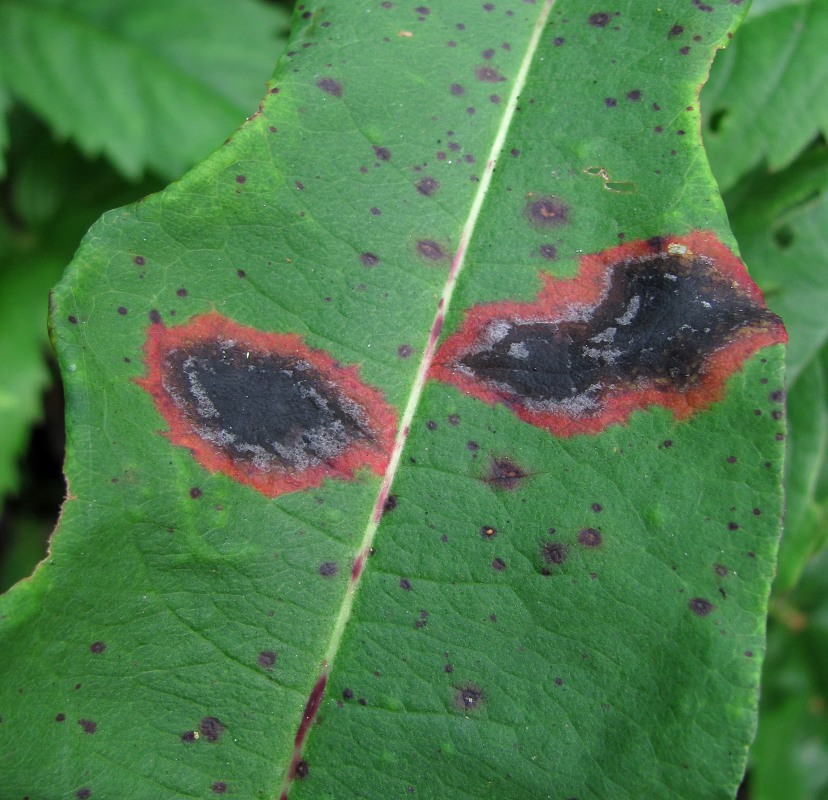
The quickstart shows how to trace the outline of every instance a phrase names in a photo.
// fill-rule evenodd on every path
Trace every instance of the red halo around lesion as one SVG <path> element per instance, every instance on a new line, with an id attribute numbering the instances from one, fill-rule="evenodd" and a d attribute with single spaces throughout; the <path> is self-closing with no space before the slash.
<path id="1" fill-rule="evenodd" d="M 148 325 L 144 352 L 146 375 L 136 382 L 151 395 L 157 410 L 169 427 L 164 433 L 173 444 L 189 449 L 199 464 L 210 472 L 220 472 L 272 498 L 283 494 L 321 486 L 325 479 L 351 480 L 363 468 L 381 476 L 385 471 L 392 451 L 398 416 L 380 391 L 361 380 L 357 366 L 342 366 L 325 351 L 308 347 L 299 335 L 267 332 L 240 324 L 215 312 L 194 316 L 184 324 L 168 327 L 159 322 Z M 232 341 L 254 354 L 274 354 L 307 362 L 327 384 L 350 403 L 358 405 L 370 437 L 355 438 L 338 455 L 302 470 L 275 465 L 262 469 L 248 460 L 234 457 L 199 434 L 193 421 L 165 387 L 166 359 L 170 353 L 221 341 Z"/>
<path id="2" fill-rule="evenodd" d="M 477 380 L 456 366 L 460 358 L 471 351 L 486 327 L 497 320 L 559 323 L 573 307 L 595 308 L 606 292 L 613 266 L 663 253 L 677 253 L 687 257 L 701 256 L 737 291 L 761 309 L 767 311 L 761 291 L 748 274 L 743 263 L 709 231 L 694 231 L 685 236 L 668 236 L 628 242 L 600 252 L 583 256 L 576 276 L 564 280 L 542 273 L 543 286 L 533 303 L 505 301 L 469 308 L 459 330 L 447 338 L 440 347 L 430 370 L 430 377 L 455 386 L 467 394 L 492 405 L 503 404 L 522 420 L 561 437 L 599 433 L 611 425 L 626 422 L 634 411 L 659 406 L 670 410 L 677 420 L 684 420 L 723 398 L 727 380 L 741 369 L 746 360 L 762 348 L 787 341 L 787 335 L 781 320 L 768 312 L 768 318 L 763 324 L 744 327 L 735 332 L 725 344 L 707 356 L 700 380 L 683 389 L 652 383 L 630 383 L 606 394 L 595 412 L 579 414 L 528 408 L 517 398 Z"/>

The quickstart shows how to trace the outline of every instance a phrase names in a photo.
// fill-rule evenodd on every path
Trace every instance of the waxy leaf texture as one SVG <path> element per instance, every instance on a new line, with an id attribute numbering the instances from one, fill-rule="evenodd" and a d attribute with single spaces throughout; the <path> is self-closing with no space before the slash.
<path id="1" fill-rule="evenodd" d="M 730 798 L 739 784 L 754 727 L 766 608 L 779 531 L 784 437 L 782 359 L 785 334 L 742 265 L 702 149 L 697 98 L 715 49 L 726 45 L 744 10 L 725 0 L 599 5 L 581 0 L 411 2 L 333 1 L 298 5 L 290 42 L 258 110 L 217 152 L 164 192 L 104 216 L 90 231 L 53 299 L 52 326 L 68 402 L 67 500 L 47 560 L 0 604 L 0 760 L 5 798 L 515 798 Z"/>

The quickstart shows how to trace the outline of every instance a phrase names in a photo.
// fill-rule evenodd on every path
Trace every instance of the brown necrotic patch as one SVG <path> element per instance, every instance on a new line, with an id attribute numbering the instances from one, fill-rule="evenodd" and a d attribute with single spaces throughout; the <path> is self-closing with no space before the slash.
<path id="1" fill-rule="evenodd" d="M 525 212 L 529 220 L 536 225 L 545 226 L 556 226 L 568 223 L 569 207 L 558 198 L 551 196 L 530 198 L 526 205 Z"/>
<path id="2" fill-rule="evenodd" d="M 271 497 L 323 484 L 325 478 L 351 479 L 361 467 L 382 475 L 391 451 L 396 424 L 395 414 L 379 392 L 361 381 L 356 367 L 343 367 L 325 352 L 309 348 L 298 335 L 268 333 L 239 324 L 213 312 L 192 318 L 184 325 L 169 328 L 159 324 L 149 326 L 145 349 L 146 377 L 137 382 L 152 395 L 156 408 L 169 425 L 167 435 L 173 443 L 190 449 L 200 465 L 213 472 L 221 472 Z"/>
<path id="3" fill-rule="evenodd" d="M 454 698 L 454 705 L 456 709 L 462 712 L 472 712 L 477 710 L 485 701 L 485 695 L 481 687 L 475 684 L 469 683 L 455 689 Z"/>
<path id="4" fill-rule="evenodd" d="M 710 233 L 696 232 L 682 238 L 665 237 L 629 243 L 583 258 L 578 276 L 566 281 L 544 276 L 544 286 L 533 303 L 503 302 L 471 308 L 460 330 L 447 339 L 437 353 L 431 375 L 491 404 L 503 403 L 520 418 L 560 436 L 599 432 L 611 424 L 626 422 L 633 411 L 657 404 L 669 409 L 681 420 L 722 398 L 726 381 L 760 348 L 787 340 L 781 320 L 766 308 L 761 293 L 748 276 L 741 262 Z"/>

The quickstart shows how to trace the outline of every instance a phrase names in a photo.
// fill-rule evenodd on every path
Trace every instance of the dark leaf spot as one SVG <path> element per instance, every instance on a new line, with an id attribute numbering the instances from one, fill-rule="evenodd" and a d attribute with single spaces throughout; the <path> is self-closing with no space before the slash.
<path id="1" fill-rule="evenodd" d="M 604 12 L 598 12 L 589 16 L 588 21 L 591 26 L 603 28 L 608 24 L 611 18 L 611 14 Z"/>
<path id="2" fill-rule="evenodd" d="M 432 240 L 420 240 L 417 242 L 416 249 L 420 255 L 430 260 L 440 260 L 445 258 L 445 253 L 439 244 Z"/>
<path id="3" fill-rule="evenodd" d="M 393 511 L 397 508 L 398 503 L 398 499 L 396 495 L 390 494 L 386 499 L 383 506 L 383 512 L 386 513 Z"/>
<path id="4" fill-rule="evenodd" d="M 556 247 L 550 244 L 544 244 L 539 248 L 539 252 L 542 257 L 547 260 L 555 260 L 557 257 L 557 251 Z"/>
<path id="5" fill-rule="evenodd" d="M 470 440 L 467 443 L 467 449 L 471 451 L 471 452 L 475 452 L 479 450 L 479 445 L 476 441 Z"/>
<path id="6" fill-rule="evenodd" d="M 161 324 L 162 320 L 160 313 L 157 309 L 152 309 L 149 313 L 149 318 L 151 323 L 155 325 Z"/>
<path id="7" fill-rule="evenodd" d="M 675 23 L 668 32 L 668 37 L 674 37 L 678 36 L 683 33 L 684 27 Z"/>
<path id="8" fill-rule="evenodd" d="M 375 254 L 370 252 L 366 252 L 361 254 L 360 259 L 361 263 L 365 266 L 370 267 L 376 266 L 380 261 L 379 257 Z"/>
<path id="9" fill-rule="evenodd" d="M 294 772 L 294 777 L 300 780 L 306 778 L 309 773 L 309 767 L 307 762 L 301 759 L 296 765 Z"/>
<path id="10" fill-rule="evenodd" d="M 454 704 L 457 709 L 464 712 L 473 711 L 477 710 L 485 700 L 485 696 L 483 691 L 479 686 L 472 684 L 467 684 L 455 690 L 454 700 Z"/>
<path id="11" fill-rule="evenodd" d="M 455 426 L 459 425 L 460 421 L 459 415 L 455 414 L 451 414 L 446 418 L 450 425 Z"/>
<path id="12" fill-rule="evenodd" d="M 352 690 L 351 689 L 346 687 L 343 691 L 342 694 L 343 699 L 348 700 L 352 699 L 354 698 L 354 694 Z"/>
<path id="13" fill-rule="evenodd" d="M 438 426 L 437 425 L 436 421 L 432 420 L 428 420 L 426 424 L 427 429 L 431 431 L 432 431 L 436 430 Z"/>
<path id="14" fill-rule="evenodd" d="M 703 598 L 692 598 L 688 603 L 690 610 L 699 617 L 703 617 L 708 615 L 714 610 L 715 606 L 707 600 Z"/>
<path id="15" fill-rule="evenodd" d="M 591 506 L 592 511 L 596 513 L 599 513 L 603 511 L 603 506 L 599 503 L 593 503 Z"/>
<path id="16" fill-rule="evenodd" d="M 483 65 L 476 68 L 475 73 L 478 80 L 489 83 L 501 82 L 506 79 L 495 69 L 487 65 Z"/>
<path id="17" fill-rule="evenodd" d="M 382 213 L 380 209 L 376 207 L 372 207 L 370 210 L 370 213 L 375 216 L 379 216 L 383 214 Z"/>
<path id="18" fill-rule="evenodd" d="M 95 733 L 97 729 L 97 725 L 94 721 L 83 719 L 79 719 L 78 723 L 86 734 L 91 735 Z"/>
<path id="19" fill-rule="evenodd" d="M 602 535 L 597 529 L 591 528 L 584 528 L 578 532 L 578 542 L 585 547 L 590 548 L 596 548 L 601 546 L 602 542 Z"/>
<path id="20" fill-rule="evenodd" d="M 678 52 L 683 55 L 688 55 L 692 49 L 688 46 L 683 46 L 685 47 L 680 48 Z"/>
<path id="21" fill-rule="evenodd" d="M 181 733 L 180 738 L 182 742 L 187 744 L 196 742 L 198 739 L 198 737 L 195 730 L 188 730 Z"/>
<path id="22" fill-rule="evenodd" d="M 226 793 L 228 787 L 225 781 L 217 781 L 212 784 L 211 789 L 213 793 L 218 794 L 222 794 Z"/>
<path id="23" fill-rule="evenodd" d="M 96 654 L 100 654 L 104 652 L 106 648 L 106 644 L 102 641 L 96 641 L 91 644 L 89 648 L 92 653 Z"/>
<path id="24" fill-rule="evenodd" d="M 388 148 L 380 146 L 374 146 L 373 148 L 376 158 L 381 161 L 386 162 L 391 159 L 391 152 Z"/>
<path id="25" fill-rule="evenodd" d="M 260 667 L 267 670 L 271 670 L 275 665 L 277 658 L 277 654 L 273 651 L 263 651 L 259 653 L 257 660 Z"/>
<path id="26" fill-rule="evenodd" d="M 459 96 L 464 94 L 465 90 L 463 86 L 456 83 L 450 84 L 450 93 L 455 96 Z"/>
<path id="27" fill-rule="evenodd" d="M 727 528 L 731 531 L 735 531 L 739 529 L 740 528 L 739 524 L 733 521 L 729 522 L 728 523 Z"/>
<path id="28" fill-rule="evenodd" d="M 191 499 L 197 499 L 201 498 L 202 494 L 202 490 L 197 487 L 192 487 L 189 492 Z"/>
<path id="29" fill-rule="evenodd" d="M 343 91 L 343 85 L 338 81 L 329 77 L 324 77 L 317 80 L 316 86 L 326 93 L 338 98 L 342 97 Z"/>
<path id="30" fill-rule="evenodd" d="M 328 561 L 329 562 L 324 562 L 319 566 L 318 571 L 319 574 L 324 577 L 332 577 L 338 574 L 339 569 L 336 562 Z"/>
<path id="31" fill-rule="evenodd" d="M 520 485 L 521 481 L 527 477 L 528 473 L 518 464 L 508 458 L 493 458 L 490 463 L 489 468 L 483 477 L 483 481 L 491 485 L 496 488 L 501 488 L 511 490 L 515 489 Z"/>
<path id="32" fill-rule="evenodd" d="M 176 293 L 178 297 L 186 297 L 188 293 L 186 289 L 182 287 L 177 290 Z"/>
<path id="33" fill-rule="evenodd" d="M 488 525 L 483 525 L 480 530 L 482 538 L 489 539 L 495 537 L 497 533 L 497 529 L 492 526 Z"/>
<path id="34" fill-rule="evenodd" d="M 565 42 L 565 38 L 563 37 L 555 37 L 553 40 L 553 45 L 557 47 L 562 46 Z"/>
<path id="35" fill-rule="evenodd" d="M 721 577 L 727 577 L 729 574 L 729 568 L 722 564 L 714 564 L 714 569 L 717 575 Z"/>
<path id="36" fill-rule="evenodd" d="M 528 201 L 526 208 L 526 213 L 531 222 L 540 225 L 547 226 L 560 225 L 568 223 L 569 207 L 557 198 L 552 196 L 548 196 Z"/>
<path id="37" fill-rule="evenodd" d="M 236 181 L 238 184 L 242 184 L 246 183 L 246 176 L 242 175 L 237 175 L 236 177 Z"/>
<path id="38" fill-rule="evenodd" d="M 60 723 L 65 721 L 66 717 L 67 716 L 63 713 L 58 713 L 55 717 L 55 722 L 56 722 Z"/>
<path id="39" fill-rule="evenodd" d="M 635 89 L 637 90 L 632 90 L 627 93 L 627 99 L 633 102 L 639 102 L 642 98 L 642 91 Z"/>
<path id="40" fill-rule="evenodd" d="M 426 176 L 417 182 L 416 186 L 419 193 L 430 198 L 439 189 L 440 183 L 433 178 Z"/>
<path id="41" fill-rule="evenodd" d="M 74 325 L 78 324 L 78 320 L 76 316 L 72 315 L 68 315 L 67 319 L 69 323 Z"/>
<path id="42" fill-rule="evenodd" d="M 492 569 L 496 571 L 504 571 L 506 568 L 506 563 L 501 557 L 497 557 L 492 560 L 491 565 Z"/>
<path id="43" fill-rule="evenodd" d="M 82 787 L 76 791 L 75 795 L 78 800 L 88 800 L 92 795 L 91 789 L 87 787 Z"/>
<path id="44" fill-rule="evenodd" d="M 128 309 L 127 308 L 123 306 L 119 306 L 117 310 L 117 314 L 124 316 L 128 313 Z"/>
<path id="45" fill-rule="evenodd" d="M 613 97 L 605 97 L 604 102 L 605 106 L 609 107 L 613 107 L 617 106 L 617 99 Z"/>
<path id="46" fill-rule="evenodd" d="M 143 266 L 146 262 L 144 257 L 139 255 L 140 256 L 135 256 L 133 260 L 135 264 L 139 266 Z"/>
<path id="47" fill-rule="evenodd" d="M 217 742 L 226 728 L 226 726 L 216 717 L 209 716 L 203 718 L 199 723 L 199 732 L 208 742 Z"/>
<path id="48" fill-rule="evenodd" d="M 400 588 L 406 591 L 411 591 L 412 587 L 410 580 L 406 578 L 401 578 L 399 581 Z"/>
<path id="49" fill-rule="evenodd" d="M 397 353 L 400 358 L 407 358 L 411 356 L 413 351 L 409 344 L 403 344 L 398 347 Z"/>
<path id="50" fill-rule="evenodd" d="M 562 543 L 556 542 L 544 542 L 541 547 L 541 556 L 545 563 L 552 565 L 560 565 L 567 559 L 567 552 L 566 548 Z"/>

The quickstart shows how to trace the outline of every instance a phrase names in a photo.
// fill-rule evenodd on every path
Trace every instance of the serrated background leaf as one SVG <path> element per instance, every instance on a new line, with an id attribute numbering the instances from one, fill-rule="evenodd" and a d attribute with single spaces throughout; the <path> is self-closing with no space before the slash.
<path id="1" fill-rule="evenodd" d="M 107 0 L 4 0 L 0 5 L 0 79 L 9 91 L 48 120 L 58 134 L 72 138 L 86 155 L 104 154 L 125 175 L 134 179 L 149 169 L 171 179 L 205 156 L 248 115 L 254 112 L 269 66 L 280 52 L 286 19 L 282 9 L 247 0 L 225 0 L 219 5 L 194 0 L 146 0 L 116 4 Z"/>
<path id="2" fill-rule="evenodd" d="M 680 424 L 665 410 L 643 412 L 601 436 L 558 439 L 440 383 L 429 383 L 409 414 L 411 428 L 393 488 L 397 506 L 384 517 L 350 617 L 349 572 L 364 548 L 380 480 L 370 474 L 270 500 L 220 474 L 209 474 L 159 433 L 165 424 L 140 386 L 144 337 L 153 311 L 169 326 L 213 309 L 262 330 L 295 332 L 349 364 L 401 411 L 407 406 L 454 251 L 472 233 L 446 326 L 450 332 L 473 303 L 535 296 L 541 271 L 574 276 L 580 255 L 630 240 L 711 227 L 730 244 L 720 200 L 700 152 L 696 95 L 715 46 L 726 42 L 737 12 L 726 2 L 712 7 L 623 5 L 615 15 L 572 1 L 553 8 L 513 116 L 503 125 L 542 5 L 474 3 L 424 11 L 376 3 L 303 8 L 263 109 L 214 156 L 164 193 L 104 217 L 90 233 L 57 297 L 55 332 L 72 421 L 67 469 L 70 495 L 47 564 L 3 599 L 2 764 L 18 794 L 152 797 L 277 796 L 288 772 L 296 732 L 324 660 L 332 665 L 326 698 L 307 742 L 308 775 L 291 790 L 296 796 L 559 797 L 732 797 L 753 728 L 765 608 L 780 514 L 781 423 L 773 418 L 782 374 L 779 347 L 751 360 L 715 408 Z M 567 200 L 568 226 L 553 233 L 526 224 L 526 199 L 547 192 Z M 485 479 L 494 457 L 518 459 L 527 476 L 514 492 Z M 569 554 L 559 570 L 543 575 L 539 551 L 553 526 Z M 499 130 L 505 134 L 500 162 L 483 198 L 478 189 Z M 595 552 L 578 546 L 577 531 L 598 524 L 604 545 Z M 707 598 L 716 608 L 702 619 L 687 608 L 691 597 Z M 479 708 L 457 708 L 464 686 L 478 692 Z M 423 258 L 420 241 L 436 241 L 447 258 Z M 542 245 L 556 247 L 556 261 L 540 257 Z M 417 191 L 423 177 L 438 184 L 432 192 Z"/>
<path id="3" fill-rule="evenodd" d="M 824 0 L 807 0 L 767 9 L 747 21 L 737 42 L 720 56 L 706 91 L 705 142 L 714 171 L 723 190 L 730 189 L 741 175 L 764 161 L 773 172 L 787 166 L 820 133 L 828 132 L 828 60 L 824 59 L 825 43 L 828 39 L 828 2 Z"/>

